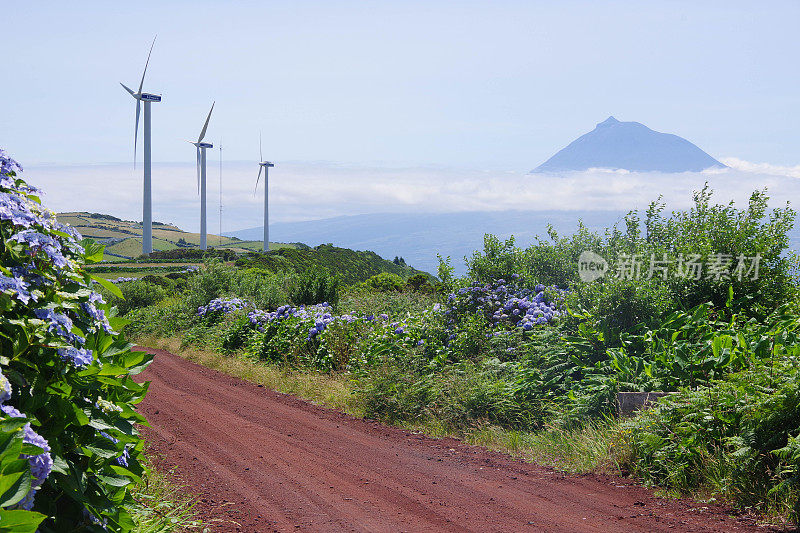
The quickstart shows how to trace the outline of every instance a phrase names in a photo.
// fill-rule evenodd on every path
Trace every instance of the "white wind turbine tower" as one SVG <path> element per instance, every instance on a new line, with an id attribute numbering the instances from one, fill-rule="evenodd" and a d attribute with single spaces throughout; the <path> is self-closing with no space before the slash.
<path id="1" fill-rule="evenodd" d="M 268 213 L 268 171 L 270 167 L 274 167 L 274 164 L 268 161 L 263 161 L 263 154 L 261 146 L 261 136 L 260 134 L 259 143 L 260 154 L 259 171 L 256 184 L 256 191 L 262 170 L 264 170 L 265 179 L 264 190 L 264 201 L 263 240 L 263 252 L 269 252 L 269 236 Z"/>
<path id="2" fill-rule="evenodd" d="M 147 254 L 152 253 L 152 198 L 151 175 L 151 125 L 150 106 L 151 102 L 160 102 L 163 98 L 159 95 L 142 92 L 143 84 L 151 53 L 155 42 L 154 37 L 138 90 L 135 92 L 121 83 L 123 87 L 136 101 L 136 112 L 134 158 L 134 169 L 135 165 L 138 139 L 138 130 L 141 102 L 144 101 L 144 170 L 143 199 L 143 220 L 142 253 Z"/>
<path id="3" fill-rule="evenodd" d="M 197 154 L 197 176 L 198 192 L 201 198 L 201 225 L 200 230 L 201 238 L 200 247 L 203 251 L 207 249 L 207 224 L 206 201 L 206 148 L 213 148 L 213 144 L 203 142 L 214 106 L 215 102 L 212 105 L 206 120 L 197 141 L 187 141 L 196 146 Z"/>

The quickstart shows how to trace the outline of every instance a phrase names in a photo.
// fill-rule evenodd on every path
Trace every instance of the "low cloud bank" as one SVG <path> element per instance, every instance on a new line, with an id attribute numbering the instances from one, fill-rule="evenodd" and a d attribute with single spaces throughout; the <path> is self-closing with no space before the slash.
<path id="1" fill-rule="evenodd" d="M 731 168 L 677 174 L 643 173 L 597 169 L 553 175 L 510 171 L 441 168 L 435 167 L 401 168 L 372 167 L 331 163 L 280 162 L 270 172 L 270 214 L 272 222 L 290 222 L 364 213 L 447 213 L 468 211 L 540 210 L 587 211 L 642 209 L 661 194 L 669 210 L 687 208 L 691 203 L 691 195 L 707 181 L 715 193 L 715 201 L 744 204 L 754 189 L 768 188 L 773 206 L 800 198 L 800 166 L 787 167 L 727 158 L 721 160 Z M 141 169 L 133 170 L 130 164 L 100 164 L 80 166 L 36 166 L 25 169 L 24 176 L 32 183 L 44 189 L 46 205 L 58 211 L 89 211 L 106 213 L 130 220 L 141 220 Z M 199 207 L 194 164 L 163 164 L 153 166 L 153 198 L 154 220 L 174 223 L 187 230 L 196 231 L 199 226 Z M 255 163 L 231 162 L 224 164 L 223 189 L 223 232 L 260 225 L 263 196 L 263 179 L 254 195 L 255 180 L 258 169 Z M 218 232 L 219 179 L 217 162 L 209 160 L 208 204 L 210 232 Z"/>

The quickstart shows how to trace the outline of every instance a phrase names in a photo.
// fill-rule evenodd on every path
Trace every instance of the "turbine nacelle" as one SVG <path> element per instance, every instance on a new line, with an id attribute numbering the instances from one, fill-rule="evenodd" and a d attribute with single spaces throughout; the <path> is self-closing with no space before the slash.
<path id="1" fill-rule="evenodd" d="M 202 142 L 190 141 L 186 141 L 192 144 L 198 148 L 213 148 L 213 144 L 212 143 Z"/>
<path id="2" fill-rule="evenodd" d="M 162 96 L 159 94 L 146 93 L 136 92 L 131 89 L 124 84 L 120 83 L 120 84 L 132 97 L 138 101 L 161 102 Z"/>
<path id="3" fill-rule="evenodd" d="M 273 167 L 275 166 L 274 163 L 266 161 L 263 161 L 259 163 L 260 166 L 265 167 Z"/>
<path id="4" fill-rule="evenodd" d="M 143 92 L 143 85 L 149 61 L 155 41 L 155 37 L 151 46 L 140 83 L 137 91 L 135 91 L 120 82 L 120 85 L 136 100 L 135 117 L 135 131 L 134 154 L 134 169 L 136 165 L 136 156 L 138 140 L 138 129 L 141 104 L 142 100 L 146 103 L 155 102 L 160 102 L 162 99 L 161 95 Z"/>

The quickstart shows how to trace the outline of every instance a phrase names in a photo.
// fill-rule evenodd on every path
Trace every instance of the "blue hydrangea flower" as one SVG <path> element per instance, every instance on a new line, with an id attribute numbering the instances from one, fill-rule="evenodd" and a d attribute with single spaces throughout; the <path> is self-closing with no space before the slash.
<path id="1" fill-rule="evenodd" d="M 32 476 L 31 485 L 31 489 L 24 499 L 16 505 L 23 509 L 28 510 L 32 509 L 35 492 L 44 482 L 52 470 L 53 462 L 50 453 L 51 449 L 47 441 L 40 435 L 34 431 L 28 422 L 23 429 L 23 442 L 34 445 L 42 449 L 42 453 L 33 455 L 23 454 L 21 457 L 28 460 Z M 25 415 L 11 405 L 2 405 L 0 408 L 4 414 L 13 418 L 25 418 Z"/>
<path id="2" fill-rule="evenodd" d="M 38 216 L 30 209 L 28 201 L 17 194 L 0 192 L 0 220 L 11 221 L 12 225 L 28 228 L 33 224 L 41 222 Z"/>
<path id="3" fill-rule="evenodd" d="M 91 296 L 90 298 L 90 302 L 85 302 L 81 303 L 81 307 L 85 313 L 107 333 L 114 333 L 105 315 L 105 311 L 101 309 L 97 309 L 91 301 Z M 96 325 L 92 330 L 96 330 Z M 99 301 L 103 301 L 101 297 Z"/>
<path id="4" fill-rule="evenodd" d="M 13 391 L 12 387 L 7 377 L 3 375 L 0 370 L 0 404 L 4 403 L 10 399 Z"/>
<path id="5" fill-rule="evenodd" d="M 64 314 L 55 312 L 53 309 L 48 308 L 44 309 L 35 309 L 34 312 L 37 318 L 48 321 L 48 331 L 54 333 L 71 342 L 76 342 L 82 345 L 86 341 L 81 337 L 70 332 L 73 326 L 72 320 Z"/>
<path id="6" fill-rule="evenodd" d="M 34 255 L 39 251 L 43 251 L 54 265 L 64 268 L 68 263 L 62 252 L 61 242 L 54 238 L 31 229 L 26 229 L 12 236 L 11 239 L 21 243 L 26 243 L 30 248 L 29 254 Z"/>
<path id="7" fill-rule="evenodd" d="M 42 449 L 42 453 L 34 455 L 25 455 L 29 462 L 33 478 L 32 482 L 32 486 L 37 487 L 41 486 L 52 470 L 53 462 L 49 452 L 51 450 L 47 441 L 40 435 L 31 429 L 30 424 L 26 424 L 24 428 L 24 436 L 23 441 L 29 444 L 32 444 Z"/>
<path id="8" fill-rule="evenodd" d="M 12 172 L 16 173 L 16 171 L 22 172 L 22 166 L 18 162 L 7 156 L 4 150 L 0 148 L 0 175 L 7 175 Z"/>
<path id="9" fill-rule="evenodd" d="M 32 298 L 35 302 L 38 298 L 28 290 L 31 285 L 21 277 L 17 275 L 10 277 L 0 274 L 0 292 L 11 291 L 12 295 L 24 304 L 28 304 Z"/>
<path id="10" fill-rule="evenodd" d="M 210 301 L 206 306 L 202 306 L 198 308 L 198 316 L 204 316 L 210 313 L 220 313 L 227 314 L 244 308 L 249 306 L 249 303 L 239 298 L 226 299 L 224 298 L 217 298 Z"/>
<path id="11" fill-rule="evenodd" d="M 93 359 L 92 350 L 80 348 L 70 347 L 63 349 L 59 349 L 58 353 L 62 360 L 72 362 L 73 365 L 79 368 L 82 367 L 87 366 L 92 363 Z"/>
<path id="12" fill-rule="evenodd" d="M 128 459 L 130 458 L 130 454 L 128 450 L 126 445 L 123 449 L 121 455 L 115 458 L 115 462 L 119 465 L 128 468 Z M 99 434 L 105 438 L 109 440 L 115 444 L 119 442 L 118 439 L 106 433 L 107 432 L 100 431 Z"/>

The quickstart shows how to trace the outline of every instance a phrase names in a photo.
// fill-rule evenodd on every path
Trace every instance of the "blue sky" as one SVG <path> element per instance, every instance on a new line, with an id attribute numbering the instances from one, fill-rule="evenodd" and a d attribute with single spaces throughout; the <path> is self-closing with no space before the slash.
<path id="1" fill-rule="evenodd" d="M 797 164 L 800 69 L 792 58 L 800 56 L 795 26 L 800 14 L 799 2 L 577 2 L 444 2 L 435 0 L 394 2 L 213 2 L 209 1 L 111 2 L 37 2 L 6 0 L 3 9 L 4 82 L 0 88 L 0 144 L 26 162 L 83 163 L 128 161 L 132 153 L 133 103 L 117 83 L 135 84 L 140 77 L 150 40 L 159 34 L 145 87 L 163 93 L 165 101 L 154 108 L 154 161 L 179 161 L 194 156 L 183 140 L 197 135 L 212 99 L 218 102 L 209 132 L 216 139 L 223 135 L 230 159 L 251 159 L 261 128 L 268 155 L 278 160 L 318 160 L 531 168 L 609 115 L 684 136 L 714 156 L 783 164 Z"/>
<path id="2" fill-rule="evenodd" d="M 647 2 L 529 1 L 279 2 L 36 2 L 7 0 L 3 5 L 3 57 L 5 78 L 0 88 L 0 145 L 26 165 L 33 182 L 37 171 L 55 188 L 48 201 L 59 209 L 102 205 L 103 186 L 112 180 L 136 198 L 140 187 L 130 166 L 110 166 L 105 178 L 81 179 L 74 169 L 102 163 L 126 163 L 132 159 L 134 102 L 118 84 L 137 85 L 153 34 L 158 36 L 144 88 L 165 96 L 153 109 L 154 161 L 185 163 L 180 185 L 193 194 L 193 148 L 184 141 L 197 136 L 212 100 L 217 102 L 208 135 L 215 144 L 222 137 L 227 161 L 257 159 L 259 130 L 263 131 L 265 157 L 279 162 L 271 177 L 281 180 L 281 162 L 293 162 L 293 179 L 303 179 L 302 167 L 319 174 L 319 161 L 345 162 L 367 168 L 446 168 L 440 179 L 459 180 L 449 168 L 524 173 L 610 115 L 685 137 L 715 157 L 787 167 L 798 165 L 800 92 L 796 22 L 800 17 L 800 2 Z M 243 192 L 253 185 L 254 175 L 231 173 L 231 187 Z M 243 227 L 259 222 L 256 200 L 242 207 Z M 359 208 L 366 213 L 386 208 L 379 200 Z M 163 197 L 153 208 L 167 212 L 173 200 Z M 153 179 L 173 182 L 177 174 L 155 174 Z M 136 213 L 134 202 L 123 210 Z M 197 225 L 193 218 L 178 223 Z"/>

